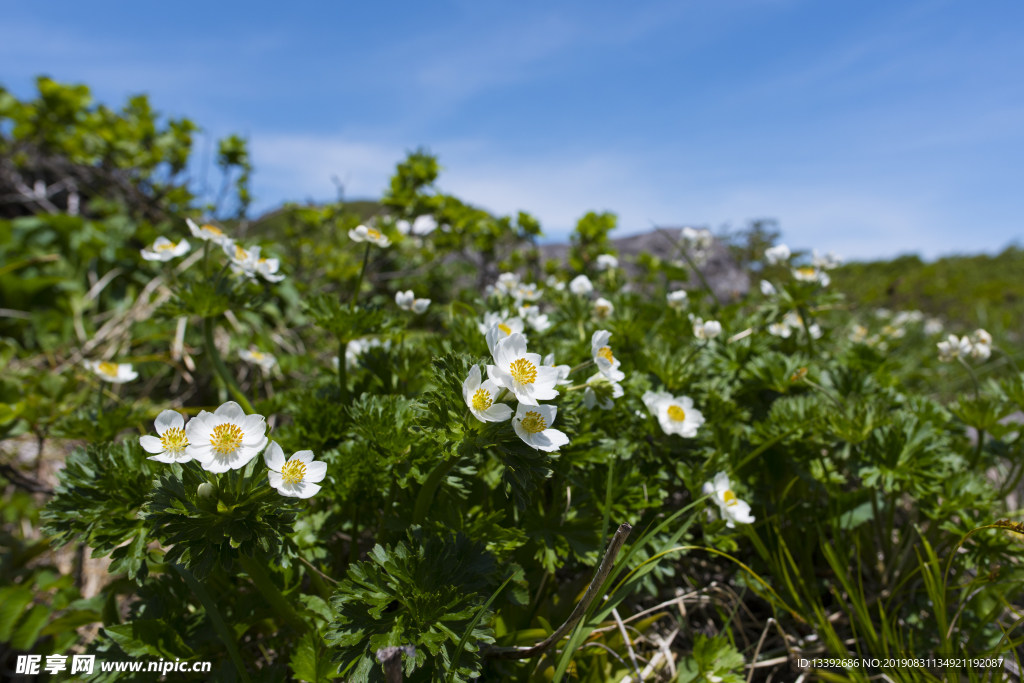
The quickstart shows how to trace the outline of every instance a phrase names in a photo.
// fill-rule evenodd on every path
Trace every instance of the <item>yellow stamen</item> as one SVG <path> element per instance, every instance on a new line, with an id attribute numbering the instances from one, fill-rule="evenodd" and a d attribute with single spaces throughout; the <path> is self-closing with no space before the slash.
<path id="1" fill-rule="evenodd" d="M 509 372 L 516 382 L 523 385 L 532 384 L 537 379 L 537 369 L 535 365 L 523 357 L 511 363 Z"/>
<path id="2" fill-rule="evenodd" d="M 475 410 L 482 411 L 489 409 L 492 405 L 492 399 L 489 391 L 483 388 L 478 388 L 471 398 L 472 406 Z"/>
<path id="3" fill-rule="evenodd" d="M 507 325 L 503 323 L 499 323 L 498 328 L 507 335 L 513 334 L 511 328 Z"/>
<path id="4" fill-rule="evenodd" d="M 119 365 L 108 361 L 105 361 L 98 364 L 97 368 L 100 373 L 109 377 L 117 377 Z"/>
<path id="5" fill-rule="evenodd" d="M 160 438 L 161 444 L 165 450 L 172 451 L 182 451 L 189 444 L 184 430 L 179 428 L 168 428 Z"/>
<path id="6" fill-rule="evenodd" d="M 614 363 L 614 359 L 612 351 L 610 347 L 605 346 L 600 348 L 597 352 L 597 356 L 604 358 L 610 363 Z"/>
<path id="7" fill-rule="evenodd" d="M 684 409 L 677 405 L 671 405 L 667 411 L 669 418 L 675 421 L 680 422 L 684 421 L 686 415 Z"/>
<path id="8" fill-rule="evenodd" d="M 522 428 L 529 433 L 534 434 L 544 431 L 547 427 L 546 421 L 540 413 L 532 411 L 528 411 L 520 421 Z"/>
<path id="9" fill-rule="evenodd" d="M 224 233 L 219 229 L 212 225 L 207 224 L 202 226 L 201 230 L 207 231 L 215 235 L 221 235 Z"/>
<path id="10" fill-rule="evenodd" d="M 246 260 L 248 257 L 248 252 L 239 246 L 236 245 L 235 258 L 237 260 Z"/>
<path id="11" fill-rule="evenodd" d="M 723 499 L 727 507 L 728 506 L 733 506 L 738 504 L 738 498 L 732 490 L 726 490 L 723 494 Z"/>
<path id="12" fill-rule="evenodd" d="M 368 228 L 367 230 L 368 236 L 372 239 L 377 240 L 381 238 L 381 233 L 377 230 L 373 228 Z"/>
<path id="13" fill-rule="evenodd" d="M 806 277 L 812 277 L 816 275 L 816 268 L 805 266 L 798 269 L 798 272 L 802 275 Z"/>
<path id="14" fill-rule="evenodd" d="M 306 464 L 299 460 L 292 460 L 283 466 L 281 471 L 283 482 L 293 484 L 303 481 L 306 471 Z"/>
<path id="15" fill-rule="evenodd" d="M 172 242 L 164 243 L 158 245 L 154 245 L 154 250 L 159 252 L 162 251 L 172 250 L 176 248 L 176 244 Z"/>
<path id="16" fill-rule="evenodd" d="M 231 453 L 238 449 L 241 445 L 243 437 L 243 432 L 237 425 L 227 423 L 215 426 L 211 433 L 210 442 L 216 452 L 220 454 L 226 454 Z"/>

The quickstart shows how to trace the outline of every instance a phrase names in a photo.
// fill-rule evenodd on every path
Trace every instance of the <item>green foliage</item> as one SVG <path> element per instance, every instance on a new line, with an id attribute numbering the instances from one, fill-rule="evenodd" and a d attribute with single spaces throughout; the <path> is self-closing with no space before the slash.
<path id="1" fill-rule="evenodd" d="M 349 570 L 348 578 L 340 584 L 332 599 L 332 606 L 340 617 L 327 634 L 327 641 L 340 649 L 336 658 L 341 672 L 348 672 L 351 681 L 383 681 L 382 669 L 375 659 L 375 652 L 382 647 L 412 645 L 417 649 L 414 655 L 406 659 L 404 672 L 408 675 L 429 664 L 434 672 L 432 680 L 441 680 L 440 673 L 448 669 L 462 630 L 473 619 L 475 610 L 487 597 L 480 592 L 496 578 L 497 568 L 482 544 L 471 541 L 461 534 L 446 537 L 433 535 L 425 537 L 419 530 L 411 530 L 408 543 L 401 540 L 394 548 L 377 545 L 370 554 L 371 561 L 358 563 Z M 488 628 L 476 626 L 460 658 L 453 680 L 466 682 L 480 670 L 479 644 L 494 642 Z"/>

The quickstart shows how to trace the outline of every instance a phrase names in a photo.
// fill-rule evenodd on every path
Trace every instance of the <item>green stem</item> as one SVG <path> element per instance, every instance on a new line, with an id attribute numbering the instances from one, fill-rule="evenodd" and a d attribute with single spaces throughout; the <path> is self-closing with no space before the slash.
<path id="1" fill-rule="evenodd" d="M 295 630 L 300 635 L 306 632 L 309 628 L 274 583 L 262 564 L 256 559 L 241 555 L 239 559 L 244 570 L 279 617 Z"/>
<path id="2" fill-rule="evenodd" d="M 957 359 L 967 370 L 972 379 L 975 392 L 975 399 L 978 399 L 980 392 L 980 385 L 976 374 L 972 367 L 964 360 L 962 356 L 958 355 Z"/>
<path id="3" fill-rule="evenodd" d="M 251 414 L 255 412 L 250 402 L 237 385 L 224 364 L 214 343 L 214 318 L 203 318 L 203 330 L 205 347 L 215 370 L 239 404 L 246 412 Z"/>
<path id="4" fill-rule="evenodd" d="M 350 310 L 354 311 L 363 279 L 367 264 L 370 250 L 370 243 L 367 242 L 359 275 L 352 297 L 350 305 Z"/>
<path id="5" fill-rule="evenodd" d="M 460 458 L 456 456 L 449 459 L 435 467 L 428 476 L 417 497 L 414 508 L 413 519 L 413 524 L 422 524 L 434 497 L 435 491 Z"/>
<path id="6" fill-rule="evenodd" d="M 199 600 L 205 610 L 207 615 L 225 646 L 240 678 L 245 683 L 250 683 L 250 678 L 242 660 L 234 638 L 226 623 L 220 614 L 216 604 L 206 589 L 190 571 L 181 565 L 176 563 L 174 567 Z"/>
<path id="7" fill-rule="evenodd" d="M 800 317 L 802 326 L 806 334 L 808 354 L 812 357 L 815 355 L 814 348 L 813 339 L 808 326 L 806 313 L 802 306 L 797 308 Z"/>
<path id="8" fill-rule="evenodd" d="M 977 429 L 977 445 L 970 464 L 972 469 L 978 465 L 983 449 L 985 433 L 985 429 Z"/>
<path id="9" fill-rule="evenodd" d="M 209 249 L 210 241 L 204 241 L 203 254 L 203 267 L 204 279 L 209 279 Z"/>
<path id="10" fill-rule="evenodd" d="M 102 417 L 103 409 L 103 385 L 101 380 L 98 384 L 98 388 L 96 400 L 96 408 L 97 418 Z"/>
<path id="11" fill-rule="evenodd" d="M 574 373 L 579 370 L 583 369 L 589 366 L 594 364 L 594 360 L 588 360 L 570 369 L 568 374 L 570 375 Z"/>

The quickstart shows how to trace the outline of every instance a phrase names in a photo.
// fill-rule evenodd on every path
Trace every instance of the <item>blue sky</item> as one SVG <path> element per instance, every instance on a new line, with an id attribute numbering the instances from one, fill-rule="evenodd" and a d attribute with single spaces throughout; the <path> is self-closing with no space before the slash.
<path id="1" fill-rule="evenodd" d="M 791 247 L 829 249 L 854 258 L 998 250 L 1024 235 L 1024 4 L 1017 2 L 845 2 L 778 0 L 722 2 L 448 2 L 392 3 L 75 2 L 19 3 L 0 0 L 0 85 L 28 96 L 35 74 L 90 84 L 100 100 L 119 105 L 129 93 L 148 92 L 158 110 L 191 117 L 213 138 L 238 131 L 252 140 L 258 210 L 286 201 L 334 197 L 333 175 L 343 180 L 348 197 L 378 196 L 404 152 L 424 145 L 441 157 L 441 188 L 500 214 L 524 209 L 538 216 L 550 238 L 563 238 L 586 210 L 610 210 L 620 214 L 620 235 L 643 231 L 652 223 L 738 227 L 750 218 L 776 217 Z"/>

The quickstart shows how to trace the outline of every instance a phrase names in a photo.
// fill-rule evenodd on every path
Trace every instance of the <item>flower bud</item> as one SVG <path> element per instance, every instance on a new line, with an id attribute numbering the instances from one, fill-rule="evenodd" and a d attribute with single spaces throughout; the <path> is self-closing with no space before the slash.
<path id="1" fill-rule="evenodd" d="M 198 486 L 197 493 L 200 498 L 207 499 L 213 497 L 215 493 L 215 489 L 213 485 L 207 482 L 204 482 Z"/>

